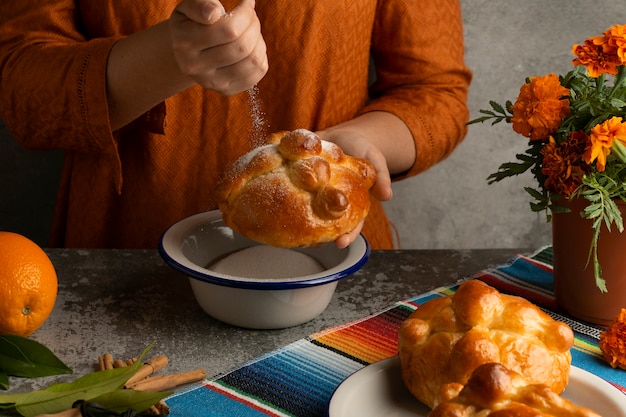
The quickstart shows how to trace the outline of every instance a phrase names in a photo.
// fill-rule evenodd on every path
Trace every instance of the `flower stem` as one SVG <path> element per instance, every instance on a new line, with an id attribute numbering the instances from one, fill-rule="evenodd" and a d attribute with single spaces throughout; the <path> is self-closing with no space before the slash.
<path id="1" fill-rule="evenodd" d="M 626 73 L 625 68 L 624 66 L 620 66 L 615 80 L 614 85 L 610 92 L 608 96 L 608 98 L 612 98 L 617 91 L 624 86 L 626 79 Z"/>

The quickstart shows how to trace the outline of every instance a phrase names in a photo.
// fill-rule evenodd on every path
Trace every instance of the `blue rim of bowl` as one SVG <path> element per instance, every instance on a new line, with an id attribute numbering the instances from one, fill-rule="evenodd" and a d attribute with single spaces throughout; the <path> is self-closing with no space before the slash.
<path id="1" fill-rule="evenodd" d="M 180 221 L 169 227 L 162 235 L 159 241 L 158 251 L 163 260 L 172 268 L 181 272 L 192 278 L 204 282 L 221 286 L 236 288 L 262 290 L 282 290 L 303 288 L 316 286 L 330 283 L 342 279 L 351 275 L 358 271 L 368 261 L 371 250 L 369 243 L 361 233 L 352 244 L 348 246 L 345 250 L 350 251 L 358 250 L 358 246 L 364 247 L 361 256 L 354 262 L 343 269 L 328 275 L 307 279 L 304 275 L 302 280 L 294 281 L 255 281 L 233 280 L 226 277 L 222 277 L 211 275 L 209 270 L 200 267 L 195 265 L 200 271 L 181 263 L 169 254 L 167 249 L 164 244 L 164 239 L 184 222 L 189 222 L 191 227 L 197 226 L 204 222 L 217 219 L 206 218 L 211 216 L 216 217 L 215 212 L 207 212 L 194 215 Z"/>

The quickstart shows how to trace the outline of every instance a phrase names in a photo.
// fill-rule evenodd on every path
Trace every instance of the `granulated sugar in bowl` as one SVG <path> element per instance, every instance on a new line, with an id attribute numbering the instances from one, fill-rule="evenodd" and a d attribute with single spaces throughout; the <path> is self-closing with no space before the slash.
<path id="1" fill-rule="evenodd" d="M 259 245 L 244 248 L 217 260 L 207 267 L 212 271 L 237 277 L 252 278 L 263 280 L 287 279 L 294 277 L 324 272 L 325 268 L 317 259 L 310 255 L 288 249 Z"/>
<path id="2" fill-rule="evenodd" d="M 224 224 L 219 211 L 215 210 L 188 217 L 170 227 L 162 236 L 158 251 L 167 264 L 188 276 L 196 299 L 204 311 L 215 319 L 235 326 L 258 329 L 273 329 L 289 327 L 304 323 L 316 317 L 326 309 L 336 288 L 338 281 L 353 274 L 363 266 L 369 257 L 370 249 L 365 237 L 359 236 L 348 248 L 340 249 L 333 244 L 312 248 L 285 249 L 262 245 L 238 234 Z"/>

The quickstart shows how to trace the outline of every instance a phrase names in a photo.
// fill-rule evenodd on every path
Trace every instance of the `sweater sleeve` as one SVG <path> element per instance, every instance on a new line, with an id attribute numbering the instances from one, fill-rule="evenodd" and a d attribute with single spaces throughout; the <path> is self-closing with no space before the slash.
<path id="1" fill-rule="evenodd" d="M 376 81 L 372 87 L 372 100 L 363 111 L 385 111 L 396 115 L 406 123 L 413 135 L 417 153 L 416 161 L 411 170 L 393 179 L 414 175 L 427 169 L 448 156 L 467 134 L 466 125 L 469 115 L 466 101 L 472 74 L 464 63 L 464 47 L 461 11 L 458 0 L 387 0 L 379 2 L 372 40 L 372 53 L 376 70 Z"/>
<path id="2" fill-rule="evenodd" d="M 55 149 L 108 154 L 115 158 L 117 154 L 116 142 L 109 126 L 106 93 L 106 63 L 111 47 L 119 37 L 104 37 L 88 40 L 77 27 L 78 11 L 74 0 L 21 0 L 1 2 L 0 11 L 0 115 L 15 138 L 26 149 Z"/>

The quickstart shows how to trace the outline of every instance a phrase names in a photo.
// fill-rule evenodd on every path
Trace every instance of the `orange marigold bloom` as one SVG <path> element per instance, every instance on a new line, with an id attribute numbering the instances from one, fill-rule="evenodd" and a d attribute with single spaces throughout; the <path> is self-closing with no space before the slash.
<path id="1" fill-rule="evenodd" d="M 600 333 L 599 346 L 605 360 L 614 368 L 618 367 L 626 370 L 626 309 L 622 308 L 614 322 L 610 325 L 606 331 Z"/>
<path id="2" fill-rule="evenodd" d="M 569 100 L 563 97 L 569 97 L 569 90 L 561 85 L 558 76 L 554 74 L 534 78 L 520 88 L 520 93 L 515 103 L 512 107 L 513 111 L 511 122 L 514 131 L 533 140 L 545 140 L 558 129 L 562 120 L 570 114 Z"/>
<path id="3" fill-rule="evenodd" d="M 577 57 L 571 62 L 576 66 L 585 66 L 590 76 L 594 78 L 604 74 L 616 75 L 618 71 L 617 67 L 623 63 L 617 54 L 617 48 L 613 42 L 609 42 L 609 38 L 605 36 L 598 36 L 585 40 L 582 45 L 575 44 L 571 50 Z"/>
<path id="4" fill-rule="evenodd" d="M 626 143 L 626 124 L 622 122 L 622 117 L 613 117 L 602 123 L 595 126 L 591 129 L 590 140 L 590 145 L 585 153 L 584 159 L 586 163 L 590 164 L 595 160 L 598 171 L 604 171 L 606 164 L 606 157 L 610 154 L 614 139 Z"/>
<path id="5" fill-rule="evenodd" d="M 591 166 L 587 164 L 581 159 L 586 149 L 588 140 L 587 135 L 581 131 L 579 132 L 572 132 L 566 140 L 561 145 L 557 145 L 551 136 L 550 141 L 542 148 L 541 153 L 543 158 L 542 167 L 542 174 L 546 176 L 544 183 L 545 188 L 552 192 L 557 193 L 566 199 L 570 199 L 571 195 L 582 182 L 583 175 L 591 171 Z"/>
<path id="6" fill-rule="evenodd" d="M 620 58 L 621 64 L 626 64 L 626 25 L 615 25 L 608 30 L 603 33 L 608 38 L 607 42 L 611 47 L 615 48 L 618 57 Z"/>

